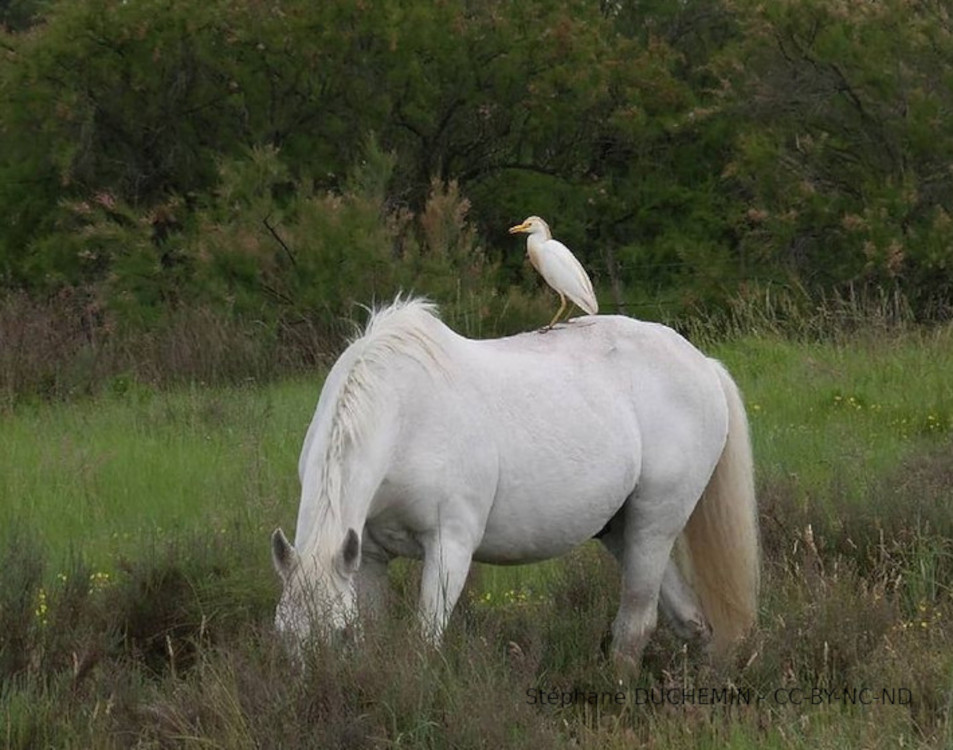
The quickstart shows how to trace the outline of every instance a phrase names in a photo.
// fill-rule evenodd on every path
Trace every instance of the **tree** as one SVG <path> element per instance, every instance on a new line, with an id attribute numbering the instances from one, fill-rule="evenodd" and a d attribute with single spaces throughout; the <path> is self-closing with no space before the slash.
<path id="1" fill-rule="evenodd" d="M 858 3 L 801 0 L 772 4 L 738 3 L 746 31 L 742 44 L 726 53 L 724 69 L 742 126 L 737 157 L 731 166 L 749 194 L 749 222 L 743 241 L 788 266 L 796 276 L 821 289 L 844 285 L 887 284 L 904 290 L 922 311 L 952 299 L 950 213 L 953 208 L 953 173 L 948 169 L 953 153 L 953 134 L 944 126 L 953 107 L 953 30 L 946 12 L 936 4 L 898 2 Z"/>

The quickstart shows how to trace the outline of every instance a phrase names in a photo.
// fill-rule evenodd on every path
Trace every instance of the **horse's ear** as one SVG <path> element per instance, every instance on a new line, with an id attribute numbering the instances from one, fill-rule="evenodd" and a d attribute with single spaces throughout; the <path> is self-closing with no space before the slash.
<path id="1" fill-rule="evenodd" d="M 361 548 L 360 540 L 356 532 L 353 528 L 349 528 L 342 546 L 341 553 L 341 559 L 344 569 L 348 573 L 353 574 L 359 568 Z"/>
<path id="2" fill-rule="evenodd" d="M 272 535 L 272 558 L 275 569 L 282 580 L 286 580 L 292 573 L 297 562 L 297 553 L 280 528 L 276 528 Z"/>

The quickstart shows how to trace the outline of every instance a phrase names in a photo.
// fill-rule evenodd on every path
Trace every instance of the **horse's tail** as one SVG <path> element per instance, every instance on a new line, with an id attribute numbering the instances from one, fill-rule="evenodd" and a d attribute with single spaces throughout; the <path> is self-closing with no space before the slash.
<path id="1" fill-rule="evenodd" d="M 755 623 L 760 579 L 760 549 L 752 454 L 746 414 L 739 390 L 725 368 L 712 359 L 726 397 L 728 409 L 728 433 L 726 443 L 711 478 L 684 530 L 683 539 L 689 569 L 685 570 L 713 631 L 713 646 L 716 653 L 723 653 Z"/>

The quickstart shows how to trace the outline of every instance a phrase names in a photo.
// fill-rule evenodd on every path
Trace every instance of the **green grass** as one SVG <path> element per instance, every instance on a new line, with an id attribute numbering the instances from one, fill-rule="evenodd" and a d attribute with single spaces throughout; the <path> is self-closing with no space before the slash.
<path id="1" fill-rule="evenodd" d="M 745 339 L 715 348 L 713 354 L 723 359 L 745 392 L 759 469 L 765 476 L 795 475 L 805 492 L 822 492 L 835 475 L 849 487 L 848 500 L 862 501 L 872 478 L 898 466 L 907 455 L 948 435 L 953 428 L 953 394 L 948 375 L 953 369 L 953 327 L 929 333 L 898 335 L 843 344 L 827 342 L 808 345 L 773 339 Z"/>
<path id="2" fill-rule="evenodd" d="M 262 526 L 293 523 L 297 489 L 296 459 L 318 394 L 319 383 L 298 381 L 265 388 L 193 389 L 169 393 L 140 389 L 75 403 L 21 407 L 0 420 L 0 460 L 6 469 L 0 477 L 0 525 L 23 517 L 39 530 L 52 557 L 61 559 L 71 551 L 82 553 L 90 562 L 105 566 L 118 554 L 133 554 L 142 540 L 200 526 L 214 533 L 243 518 Z"/>
<path id="3" fill-rule="evenodd" d="M 618 598 L 615 566 L 598 545 L 588 545 L 564 560 L 516 568 L 477 566 L 440 654 L 425 649 L 412 634 L 416 565 L 396 565 L 396 621 L 348 655 L 318 647 L 309 674 L 296 676 L 268 629 L 278 588 L 268 557 L 268 533 L 277 524 L 293 529 L 298 500 L 297 456 L 318 395 L 319 378 L 248 388 L 193 388 L 168 393 L 134 385 L 93 399 L 54 404 L 21 404 L 0 419 L 0 746 L 431 747 L 727 747 L 736 748 L 947 747 L 953 739 L 953 470 L 950 463 L 953 425 L 953 329 L 800 344 L 774 336 L 744 337 L 709 348 L 731 369 L 746 395 L 755 447 L 766 559 L 760 625 L 729 665 L 711 665 L 662 629 L 649 647 L 639 688 L 659 690 L 734 685 L 762 698 L 750 706 L 652 705 L 541 707 L 526 702 L 526 689 L 608 690 L 618 684 L 600 648 Z M 775 700 L 776 689 L 909 688 L 912 705 L 791 704 Z"/>

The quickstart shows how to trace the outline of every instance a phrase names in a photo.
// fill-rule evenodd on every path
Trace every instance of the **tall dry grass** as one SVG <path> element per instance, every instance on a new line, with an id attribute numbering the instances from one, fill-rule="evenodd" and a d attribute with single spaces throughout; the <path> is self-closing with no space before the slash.
<path id="1" fill-rule="evenodd" d="M 340 345 L 347 327 L 342 323 L 339 331 L 330 331 L 306 319 L 284 322 L 243 319 L 206 306 L 184 307 L 167 311 L 151 324 L 135 326 L 120 321 L 96 302 L 94 293 L 80 290 L 64 290 L 52 297 L 39 299 L 17 292 L 0 297 L 0 407 L 8 407 L 23 399 L 60 400 L 99 393 L 108 389 L 122 390 L 134 382 L 163 387 L 188 383 L 215 385 L 270 381 L 326 363 Z"/>

